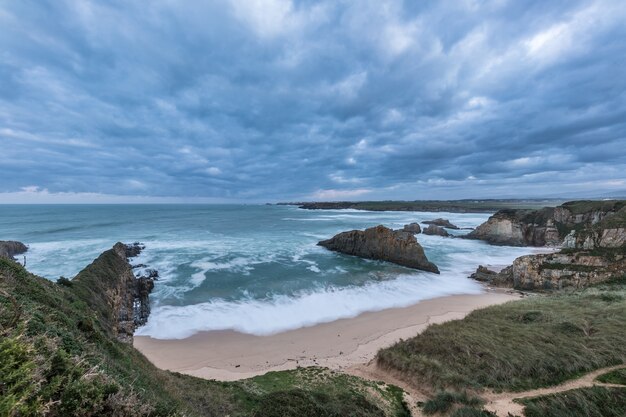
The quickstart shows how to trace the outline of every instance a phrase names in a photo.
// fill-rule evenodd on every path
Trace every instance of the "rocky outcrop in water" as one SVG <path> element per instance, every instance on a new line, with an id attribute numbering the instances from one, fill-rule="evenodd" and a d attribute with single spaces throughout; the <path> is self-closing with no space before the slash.
<path id="1" fill-rule="evenodd" d="M 431 224 L 425 230 L 424 228 L 423 234 L 428 235 L 433 235 L 445 237 L 449 237 L 451 235 L 442 227 Z"/>
<path id="2" fill-rule="evenodd" d="M 460 228 L 459 227 L 451 223 L 448 219 L 438 218 L 434 220 L 423 221 L 422 223 L 429 225 L 433 225 L 438 226 L 445 228 L 458 230 Z"/>
<path id="3" fill-rule="evenodd" d="M 402 231 L 414 234 L 418 234 L 421 233 L 421 226 L 417 223 L 411 223 L 404 226 L 402 230 Z"/>
<path id="4" fill-rule="evenodd" d="M 412 233 L 401 231 L 395 231 L 384 226 L 380 225 L 375 227 L 369 228 L 364 231 L 356 230 L 339 233 L 330 239 L 318 242 L 318 244 L 330 250 L 370 259 L 386 261 L 412 268 L 439 273 L 437 266 L 428 260 L 421 245 L 417 241 Z"/>
<path id="5" fill-rule="evenodd" d="M 78 294 L 100 314 L 102 323 L 106 323 L 107 329 L 119 340 L 130 344 L 136 327 L 145 324 L 150 313 L 149 295 L 154 286 L 154 277 L 146 276 L 135 277 L 128 258 L 138 255 L 144 247 L 139 244 L 127 245 L 120 243 L 116 243 L 113 248 L 103 253 L 72 280 L 72 284 Z"/>
<path id="6" fill-rule="evenodd" d="M 480 265 L 474 273 L 470 275 L 470 278 L 477 280 L 477 281 L 490 283 L 494 281 L 494 280 L 498 274 L 497 272 L 493 271 L 482 265 Z"/>
<path id="7" fill-rule="evenodd" d="M 626 239 L 624 224 L 626 220 L 626 201 L 620 200 L 611 201 L 577 201 L 569 202 L 555 208 L 545 208 L 538 210 L 500 210 L 477 228 L 464 237 L 472 239 L 479 239 L 495 245 L 528 246 L 559 246 L 564 243 L 564 246 L 588 249 L 595 247 L 617 247 L 622 245 Z"/>
<path id="8" fill-rule="evenodd" d="M 0 241 L 0 257 L 6 257 L 4 258 L 14 259 L 14 256 L 24 253 L 28 250 L 27 246 L 21 242 L 15 241 Z"/>

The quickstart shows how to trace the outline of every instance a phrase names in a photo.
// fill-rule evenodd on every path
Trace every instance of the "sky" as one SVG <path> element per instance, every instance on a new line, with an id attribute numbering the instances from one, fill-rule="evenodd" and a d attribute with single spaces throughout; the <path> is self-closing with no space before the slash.
<path id="1" fill-rule="evenodd" d="M 213 202 L 273 202 L 277 201 L 550 197 L 606 197 L 626 194 L 626 2 L 614 0 L 435 0 L 201 0 L 19 0 L 0 0 L 0 203 Z"/>

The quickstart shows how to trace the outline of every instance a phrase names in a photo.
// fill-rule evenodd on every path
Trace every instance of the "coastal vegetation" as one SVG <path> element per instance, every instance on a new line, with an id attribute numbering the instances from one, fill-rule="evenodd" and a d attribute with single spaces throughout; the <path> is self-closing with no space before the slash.
<path id="1" fill-rule="evenodd" d="M 626 362 L 626 325 L 623 319 L 626 315 L 626 282 L 614 283 L 578 291 L 558 293 L 548 296 L 533 296 L 525 299 L 474 311 L 464 319 L 431 326 L 418 336 L 398 343 L 379 352 L 377 360 L 382 367 L 395 370 L 408 382 L 418 387 L 469 389 L 482 390 L 487 389 L 517 391 L 554 385 L 593 370 Z"/>
<path id="2" fill-rule="evenodd" d="M 569 391 L 562 393 L 525 400 L 521 401 L 525 406 L 524 412 L 526 417 L 571 417 L 575 416 L 596 417 L 623 417 L 626 413 L 626 387 L 622 388 L 589 387 Z"/>

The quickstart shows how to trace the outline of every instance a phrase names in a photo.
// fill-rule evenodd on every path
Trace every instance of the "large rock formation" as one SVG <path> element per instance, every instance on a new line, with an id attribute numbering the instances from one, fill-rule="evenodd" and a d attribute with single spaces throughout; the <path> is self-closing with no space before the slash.
<path id="1" fill-rule="evenodd" d="M 132 343 L 132 338 L 136 327 L 143 325 L 147 320 L 150 310 L 149 294 L 154 286 L 154 280 L 150 277 L 135 277 L 129 261 L 129 255 L 136 256 L 141 250 L 140 245 L 127 245 L 120 243 L 116 243 L 113 248 L 103 253 L 72 280 L 72 285 L 76 288 L 76 292 L 100 314 L 103 323 L 107 324 L 107 328 L 118 340 L 128 343 Z"/>
<path id="2" fill-rule="evenodd" d="M 569 202 L 555 208 L 545 208 L 538 210 L 501 210 L 496 213 L 476 229 L 464 237 L 483 240 L 492 244 L 518 246 L 560 246 L 566 239 L 566 246 L 581 248 L 602 247 L 614 247 L 621 246 L 626 239 L 624 231 L 624 224 L 626 220 L 626 201 L 579 201 Z M 590 238 L 590 231 L 594 230 L 594 235 Z M 577 235 L 581 230 L 586 232 Z"/>
<path id="3" fill-rule="evenodd" d="M 450 229 L 454 229 L 458 231 L 459 227 L 451 223 L 448 219 L 438 218 L 434 220 L 423 221 L 422 223 L 430 225 L 434 225 Z"/>
<path id="4" fill-rule="evenodd" d="M 522 256 L 514 261 L 512 265 L 505 268 L 499 273 L 486 273 L 480 269 L 471 277 L 497 286 L 510 287 L 521 290 L 541 291 L 550 290 L 556 290 L 569 287 L 582 288 L 614 279 L 623 277 L 626 271 L 626 251 L 621 249 L 602 252 L 598 251 L 590 252 L 558 253 Z"/>
<path id="5" fill-rule="evenodd" d="M 369 228 L 364 231 L 356 230 L 339 233 L 330 239 L 319 242 L 318 245 L 334 251 L 365 258 L 392 262 L 403 266 L 439 273 L 437 266 L 428 260 L 421 245 L 417 241 L 412 233 L 401 231 L 396 231 L 380 225 L 375 227 Z"/>
<path id="6" fill-rule="evenodd" d="M 21 242 L 15 241 L 0 241 L 0 257 L 6 257 L 4 258 L 14 259 L 14 256 L 24 253 L 28 250 L 27 246 Z"/>
<path id="7" fill-rule="evenodd" d="M 448 232 L 442 227 L 431 224 L 425 230 L 424 228 L 423 234 L 428 235 L 435 235 L 444 237 L 448 237 L 450 236 Z"/>
<path id="8" fill-rule="evenodd" d="M 594 212 L 590 221 L 591 223 L 588 227 L 572 229 L 565 237 L 562 246 L 571 249 L 582 249 L 587 250 L 597 248 L 617 248 L 626 246 L 626 207 L 622 207 L 618 212 L 602 216 L 601 213 Z"/>

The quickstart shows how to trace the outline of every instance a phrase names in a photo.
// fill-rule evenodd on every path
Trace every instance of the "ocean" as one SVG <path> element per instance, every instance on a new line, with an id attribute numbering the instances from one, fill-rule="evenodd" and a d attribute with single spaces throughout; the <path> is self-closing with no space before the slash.
<path id="1" fill-rule="evenodd" d="M 424 212 L 370 212 L 351 210 L 302 210 L 293 206 L 247 205 L 0 205 L 0 240 L 19 240 L 30 246 L 26 256 L 28 270 L 51 280 L 74 276 L 100 254 L 118 241 L 129 243 L 139 241 L 146 245 L 145 251 L 131 262 L 159 270 L 160 277 L 151 296 L 152 312 L 146 325 L 138 329 L 137 334 L 162 339 L 185 338 L 199 331 L 228 329 L 258 335 L 264 335 L 354 316 L 364 312 L 411 305 L 421 300 L 455 294 L 476 294 L 484 291 L 480 285 L 467 277 L 479 264 L 506 265 L 519 256 L 530 253 L 532 249 L 492 246 L 480 241 L 417 235 L 429 259 L 440 267 L 440 275 L 334 253 L 316 245 L 319 240 L 326 239 L 341 231 L 366 228 L 380 224 L 393 228 L 401 228 L 404 224 L 442 217 L 463 228 L 475 227 L 487 219 L 489 214 L 428 213 Z M 468 230 L 452 230 L 453 235 L 465 234 Z"/>

